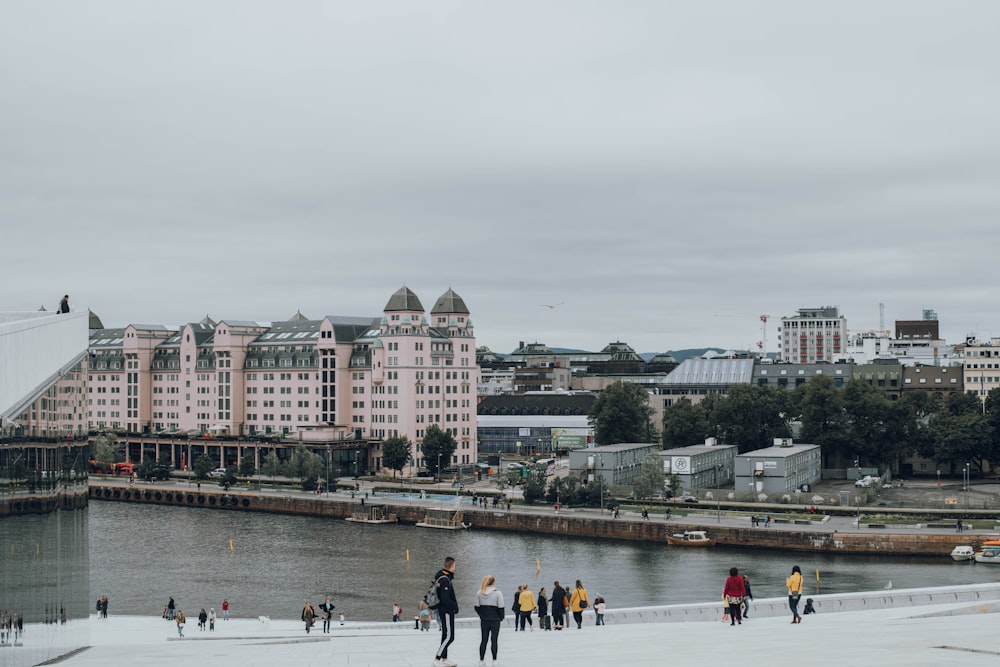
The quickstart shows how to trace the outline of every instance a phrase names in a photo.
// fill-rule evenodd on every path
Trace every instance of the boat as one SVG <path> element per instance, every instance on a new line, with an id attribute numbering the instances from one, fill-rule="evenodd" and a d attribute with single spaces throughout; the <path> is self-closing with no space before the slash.
<path id="1" fill-rule="evenodd" d="M 954 547 L 950 554 L 953 560 L 961 562 L 962 561 L 969 561 L 974 559 L 976 552 L 972 546 L 966 545 L 962 545 Z"/>
<path id="2" fill-rule="evenodd" d="M 398 523 L 398 516 L 394 513 L 390 513 L 386 505 L 369 505 L 353 513 L 350 517 L 346 517 L 347 521 L 358 523 L 379 524 Z"/>
<path id="3" fill-rule="evenodd" d="M 980 563 L 1000 563 L 1000 546 L 987 546 L 975 554 L 975 562 Z"/>
<path id="4" fill-rule="evenodd" d="M 694 530 L 668 535 L 666 539 L 668 544 L 676 546 L 710 547 L 715 545 L 715 540 L 709 537 L 705 531 L 701 530 Z"/>
<path id="5" fill-rule="evenodd" d="M 975 556 L 975 562 L 980 563 L 987 563 L 1000 564 L 1000 545 L 986 546 L 985 543 L 983 547 Z"/>
<path id="6" fill-rule="evenodd" d="M 459 530 L 471 528 L 471 523 L 465 523 L 463 519 L 465 514 L 461 511 L 443 510 L 428 509 L 426 514 L 424 520 L 415 524 L 416 526 L 421 527 L 433 528 L 451 530 Z"/>

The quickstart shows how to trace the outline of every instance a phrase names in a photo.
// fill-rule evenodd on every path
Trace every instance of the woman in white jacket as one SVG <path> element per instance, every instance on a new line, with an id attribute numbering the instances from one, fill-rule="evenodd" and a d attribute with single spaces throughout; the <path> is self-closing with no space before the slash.
<path id="1" fill-rule="evenodd" d="M 487 575 L 483 579 L 476 597 L 475 609 L 480 618 L 481 624 L 481 641 L 479 649 L 479 667 L 485 667 L 485 655 L 488 641 L 490 643 L 493 662 L 493 666 L 497 664 L 498 646 L 498 635 L 505 613 L 504 603 L 502 593 L 495 587 L 495 576 Z"/>

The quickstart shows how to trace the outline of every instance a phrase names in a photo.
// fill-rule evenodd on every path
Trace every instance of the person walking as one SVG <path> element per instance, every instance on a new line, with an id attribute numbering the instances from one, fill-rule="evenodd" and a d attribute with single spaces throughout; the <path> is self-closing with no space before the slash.
<path id="1" fill-rule="evenodd" d="M 434 580 L 439 602 L 437 609 L 442 633 L 441 640 L 431 667 L 456 667 L 458 664 L 448 659 L 448 647 L 454 642 L 454 625 L 455 615 L 460 611 L 453 585 L 453 580 L 456 564 L 454 558 L 449 556 L 445 559 L 443 567 L 435 573 Z"/>
<path id="2" fill-rule="evenodd" d="M 402 611 L 398 603 L 394 603 L 392 607 L 392 622 L 397 622 L 400 620 Z"/>
<path id="3" fill-rule="evenodd" d="M 578 629 L 582 629 L 583 612 L 589 605 L 589 599 L 587 593 L 580 580 L 576 580 L 575 586 L 570 597 L 570 606 L 573 614 L 573 618 L 576 624 Z"/>
<path id="4" fill-rule="evenodd" d="M 307 634 L 310 634 L 311 627 L 313 626 L 316 615 L 316 612 L 311 603 L 307 601 L 301 613 L 301 619 L 305 624 L 305 630 Z"/>
<path id="5" fill-rule="evenodd" d="M 229 619 L 229 610 L 230 606 L 227 598 L 223 600 L 221 607 L 223 615 L 223 620 L 228 621 Z"/>
<path id="6" fill-rule="evenodd" d="M 520 588 L 521 593 L 519 598 L 520 616 L 520 630 L 523 632 L 527 623 L 530 631 L 533 631 L 532 613 L 536 608 L 536 604 L 534 595 L 530 590 L 527 584 L 522 584 Z"/>
<path id="7" fill-rule="evenodd" d="M 215 623 L 217 619 L 216 613 L 213 606 L 213 608 L 210 608 L 208 615 L 209 630 L 214 632 L 215 627 Z"/>
<path id="8" fill-rule="evenodd" d="M 58 312 L 61 314 L 65 314 L 70 312 L 69 297 L 68 293 L 62 297 L 59 303 Z"/>
<path id="9" fill-rule="evenodd" d="M 747 620 L 748 616 L 749 606 L 749 601 L 753 599 L 750 583 L 747 575 L 741 575 L 743 580 L 745 592 L 745 596 L 743 600 L 743 605 L 741 610 L 742 618 Z"/>
<path id="10" fill-rule="evenodd" d="M 563 630 L 568 602 L 567 594 L 558 581 L 555 581 L 551 599 L 551 603 L 552 619 L 556 630 Z"/>
<path id="11" fill-rule="evenodd" d="M 179 637 L 182 638 L 184 637 L 183 631 L 186 621 L 185 617 L 182 610 L 176 609 L 173 618 L 175 621 L 177 626 Z"/>
<path id="12" fill-rule="evenodd" d="M 540 630 L 551 631 L 551 617 L 548 615 L 549 611 L 549 605 L 545 587 L 543 585 L 540 589 L 537 595 L 537 605 Z"/>
<path id="13" fill-rule="evenodd" d="M 742 577 L 740 576 L 736 567 L 732 567 L 729 571 L 729 576 L 725 581 L 723 594 L 728 606 L 731 625 L 742 624 L 741 611 L 741 606 L 746 593 Z"/>
<path id="14" fill-rule="evenodd" d="M 202 608 L 199 613 L 198 618 L 199 624 L 198 622 L 198 627 L 200 631 L 204 631 L 206 627 L 207 619 L 207 614 L 206 609 Z"/>
<path id="15" fill-rule="evenodd" d="M 335 608 L 331 601 L 330 597 L 326 597 L 324 602 L 320 605 L 320 609 L 323 613 L 323 634 L 329 633 L 332 619 L 332 613 Z"/>
<path id="16" fill-rule="evenodd" d="M 488 643 L 491 651 L 493 666 L 497 665 L 498 649 L 498 636 L 501 624 L 505 615 L 504 602 L 502 594 L 495 586 L 495 577 L 487 574 L 483 579 L 476 597 L 475 609 L 480 619 L 481 635 L 481 642 L 479 648 L 479 667 L 485 667 L 485 656 Z"/>
<path id="17" fill-rule="evenodd" d="M 513 597 L 512 610 L 514 614 L 514 631 L 516 632 L 523 629 L 521 621 L 521 616 L 520 597 L 523 589 L 523 585 L 519 585 L 516 590 Z"/>
<path id="18" fill-rule="evenodd" d="M 798 613 L 797 608 L 801 596 L 803 585 L 803 579 L 799 565 L 795 565 L 792 569 L 792 573 L 786 581 L 786 585 L 788 592 L 788 602 L 790 610 L 792 614 L 792 624 L 801 623 L 801 617 Z"/>
<path id="19" fill-rule="evenodd" d="M 167 606 L 167 620 L 174 620 L 175 618 L 176 607 L 175 602 L 172 596 L 169 599 Z"/>

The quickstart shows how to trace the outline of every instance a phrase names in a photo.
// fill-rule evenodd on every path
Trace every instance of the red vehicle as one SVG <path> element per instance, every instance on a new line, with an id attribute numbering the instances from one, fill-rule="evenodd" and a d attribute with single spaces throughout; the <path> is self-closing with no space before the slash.
<path id="1" fill-rule="evenodd" d="M 119 462 L 114 464 L 114 475 L 124 475 L 128 476 L 134 474 L 134 467 L 132 463 L 128 462 Z"/>

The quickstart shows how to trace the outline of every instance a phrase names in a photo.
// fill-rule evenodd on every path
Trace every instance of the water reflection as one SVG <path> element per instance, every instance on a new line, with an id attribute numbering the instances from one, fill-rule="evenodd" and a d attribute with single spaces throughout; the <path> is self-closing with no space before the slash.
<path id="1" fill-rule="evenodd" d="M 69 511 L 62 510 L 42 515 L 12 516 L 0 518 L 0 534 L 3 538 L 0 583 L 0 610 L 11 618 L 11 629 L 3 638 L 3 664 L 14 666 L 38 664 L 89 644 L 89 551 L 88 515 L 85 510 Z M 22 629 L 15 626 L 18 619 L 23 623 Z"/>
<path id="2" fill-rule="evenodd" d="M 348 619 L 390 620 L 392 602 L 400 602 L 406 615 L 412 613 L 431 576 L 447 554 L 458 558 L 456 582 L 465 613 L 470 613 L 474 589 L 483 574 L 494 574 L 505 593 L 523 582 L 533 588 L 582 579 L 592 594 L 607 597 L 609 608 L 715 600 L 719 595 L 729 567 L 737 566 L 752 579 L 755 597 L 779 597 L 792 564 L 801 565 L 810 592 L 817 590 L 828 593 L 881 589 L 890 580 L 896 588 L 997 581 L 1000 570 L 953 563 L 948 559 L 894 559 L 783 553 L 734 549 L 689 550 L 557 536 L 531 536 L 485 531 L 443 531 L 395 525 L 359 525 L 340 520 L 93 501 L 88 511 L 91 518 L 91 598 L 107 594 L 112 601 L 110 613 L 159 614 L 171 594 L 182 609 L 219 606 L 228 597 L 234 616 L 253 617 L 264 614 L 277 618 L 296 617 L 306 599 L 316 604 L 329 594 Z"/>

